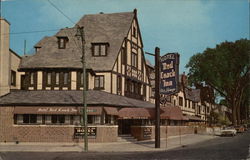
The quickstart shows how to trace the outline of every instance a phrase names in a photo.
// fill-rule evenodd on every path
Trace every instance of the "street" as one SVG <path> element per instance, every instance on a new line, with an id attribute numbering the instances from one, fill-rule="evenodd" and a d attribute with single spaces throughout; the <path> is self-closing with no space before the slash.
<path id="1" fill-rule="evenodd" d="M 219 137 L 199 143 L 188 145 L 174 149 L 165 151 L 159 151 L 137 152 L 89 152 L 87 153 L 69 152 L 64 153 L 60 152 L 4 152 L 0 153 L 0 160 L 34 160 L 32 159 L 41 160 L 68 160 L 75 159 L 73 160 L 88 159 L 118 159 L 122 160 L 127 159 L 151 159 L 186 160 L 188 159 L 193 160 L 197 160 L 201 159 L 206 160 L 244 160 L 249 158 L 250 131 L 245 132 L 234 137 Z"/>

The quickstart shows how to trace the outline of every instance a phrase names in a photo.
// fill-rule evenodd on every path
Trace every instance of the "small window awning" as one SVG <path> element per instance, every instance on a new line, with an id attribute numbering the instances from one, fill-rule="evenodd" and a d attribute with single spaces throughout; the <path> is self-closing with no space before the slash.
<path id="1" fill-rule="evenodd" d="M 112 115 L 118 116 L 118 109 L 114 107 L 104 107 L 104 111 L 107 113 L 105 114 Z"/>
<path id="2" fill-rule="evenodd" d="M 138 108 L 123 108 L 119 110 L 118 115 L 120 119 L 152 119 L 152 118 L 154 115 L 154 109 Z"/>

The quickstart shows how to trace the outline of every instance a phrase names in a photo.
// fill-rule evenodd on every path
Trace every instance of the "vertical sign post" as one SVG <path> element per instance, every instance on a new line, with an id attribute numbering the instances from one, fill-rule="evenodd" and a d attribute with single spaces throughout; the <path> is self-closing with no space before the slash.
<path id="1" fill-rule="evenodd" d="M 155 148 L 160 148 L 160 94 L 159 90 L 160 84 L 160 48 L 156 47 L 155 50 L 155 115 L 156 119 L 155 124 Z"/>
<path id="2" fill-rule="evenodd" d="M 161 57 L 161 64 L 160 68 L 161 70 L 160 89 L 160 94 L 169 95 L 171 95 L 179 92 L 179 84 L 178 86 L 179 80 L 179 54 L 177 53 L 168 53 Z M 167 128 L 169 127 L 166 127 L 166 148 L 167 146 Z M 179 126 L 180 144 L 181 142 L 181 131 Z"/>

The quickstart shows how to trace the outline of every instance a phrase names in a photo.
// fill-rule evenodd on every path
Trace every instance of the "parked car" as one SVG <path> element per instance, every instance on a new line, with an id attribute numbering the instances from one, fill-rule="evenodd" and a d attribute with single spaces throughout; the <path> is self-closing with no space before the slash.
<path id="1" fill-rule="evenodd" d="M 221 132 L 221 136 L 235 136 L 237 132 L 235 128 L 233 127 L 226 127 L 222 129 Z"/>
<path id="2" fill-rule="evenodd" d="M 245 127 L 241 125 L 237 125 L 239 126 L 235 126 L 235 128 L 238 134 L 239 133 L 243 133 L 245 131 Z"/>

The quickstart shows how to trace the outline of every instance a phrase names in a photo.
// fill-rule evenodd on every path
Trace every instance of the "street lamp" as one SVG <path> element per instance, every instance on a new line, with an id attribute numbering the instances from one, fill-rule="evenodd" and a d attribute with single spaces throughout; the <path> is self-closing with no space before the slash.
<path id="1" fill-rule="evenodd" d="M 88 143 L 87 126 L 87 111 L 86 94 L 86 90 L 87 86 L 86 79 L 86 67 L 85 50 L 85 42 L 84 27 L 77 26 L 77 31 L 75 37 L 77 37 L 78 40 L 81 40 L 82 60 L 83 67 L 82 65 L 83 74 L 82 79 L 83 77 L 83 108 L 82 112 L 83 116 L 83 123 L 81 123 L 84 127 L 84 149 L 87 153 L 88 149 Z"/>

